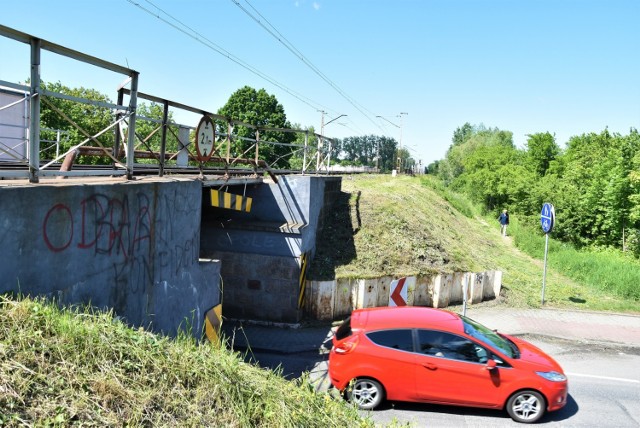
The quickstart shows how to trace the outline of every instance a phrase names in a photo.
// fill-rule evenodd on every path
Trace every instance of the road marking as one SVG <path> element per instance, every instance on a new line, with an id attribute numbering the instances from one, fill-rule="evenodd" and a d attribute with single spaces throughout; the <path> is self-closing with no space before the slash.
<path id="1" fill-rule="evenodd" d="M 639 380 L 620 378 L 604 376 L 593 375 L 574 373 L 564 373 L 568 376 L 586 377 L 591 378 L 599 379 L 616 381 L 623 382 L 638 383 L 640 384 Z"/>

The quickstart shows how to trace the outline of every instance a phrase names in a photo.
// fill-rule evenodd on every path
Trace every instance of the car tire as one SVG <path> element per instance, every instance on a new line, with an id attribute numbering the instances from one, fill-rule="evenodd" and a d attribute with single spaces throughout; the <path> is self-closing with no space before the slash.
<path id="1" fill-rule="evenodd" d="M 376 408 L 384 399 L 384 390 L 381 384 L 375 380 L 367 378 L 357 378 L 347 387 L 347 399 L 361 410 L 371 410 Z"/>
<path id="2" fill-rule="evenodd" d="M 509 415 L 514 421 L 522 423 L 533 423 L 539 420 L 544 414 L 546 410 L 546 402 L 543 396 L 538 392 L 531 390 L 523 390 L 512 395 L 507 402 L 507 411 Z"/>

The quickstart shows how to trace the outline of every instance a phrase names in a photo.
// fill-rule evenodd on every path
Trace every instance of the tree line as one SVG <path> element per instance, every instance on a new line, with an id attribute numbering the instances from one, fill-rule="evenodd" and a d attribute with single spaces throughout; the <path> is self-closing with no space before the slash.
<path id="1" fill-rule="evenodd" d="M 451 144 L 444 159 L 430 164 L 425 172 L 437 175 L 452 189 L 464 193 L 488 211 L 496 214 L 506 208 L 527 224 L 540 226 L 540 211 L 543 203 L 553 203 L 557 219 L 553 231 L 554 238 L 570 243 L 580 248 L 585 246 L 612 247 L 632 252 L 640 257 L 640 137 L 636 129 L 631 128 L 627 135 L 613 133 L 606 129 L 599 133 L 587 133 L 570 138 L 564 149 L 559 146 L 554 135 L 547 132 L 528 135 L 524 148 L 515 148 L 512 132 L 466 123 L 455 130 Z"/>

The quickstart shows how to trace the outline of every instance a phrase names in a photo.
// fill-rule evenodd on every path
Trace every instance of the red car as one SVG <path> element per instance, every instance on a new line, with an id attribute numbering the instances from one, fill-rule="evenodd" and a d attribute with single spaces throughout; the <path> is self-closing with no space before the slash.
<path id="1" fill-rule="evenodd" d="M 558 363 L 535 346 L 521 339 L 496 332 L 464 316 L 440 309 L 404 306 L 400 307 L 385 307 L 354 310 L 335 332 L 329 359 L 329 373 L 332 384 L 361 409 L 375 409 L 383 400 L 417 402 L 499 409 L 505 409 L 516 422 L 532 423 L 540 419 L 546 411 L 558 410 L 566 404 L 568 391 L 567 379 Z"/>

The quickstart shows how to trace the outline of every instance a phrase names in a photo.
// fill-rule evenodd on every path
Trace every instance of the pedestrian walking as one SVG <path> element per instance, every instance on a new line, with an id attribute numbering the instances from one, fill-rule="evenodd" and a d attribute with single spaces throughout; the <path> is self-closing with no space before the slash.
<path id="1" fill-rule="evenodd" d="M 504 209 L 503 211 L 498 218 L 499 222 L 501 226 L 501 233 L 503 237 L 507 237 L 507 227 L 509 224 L 509 215 L 507 209 Z"/>

